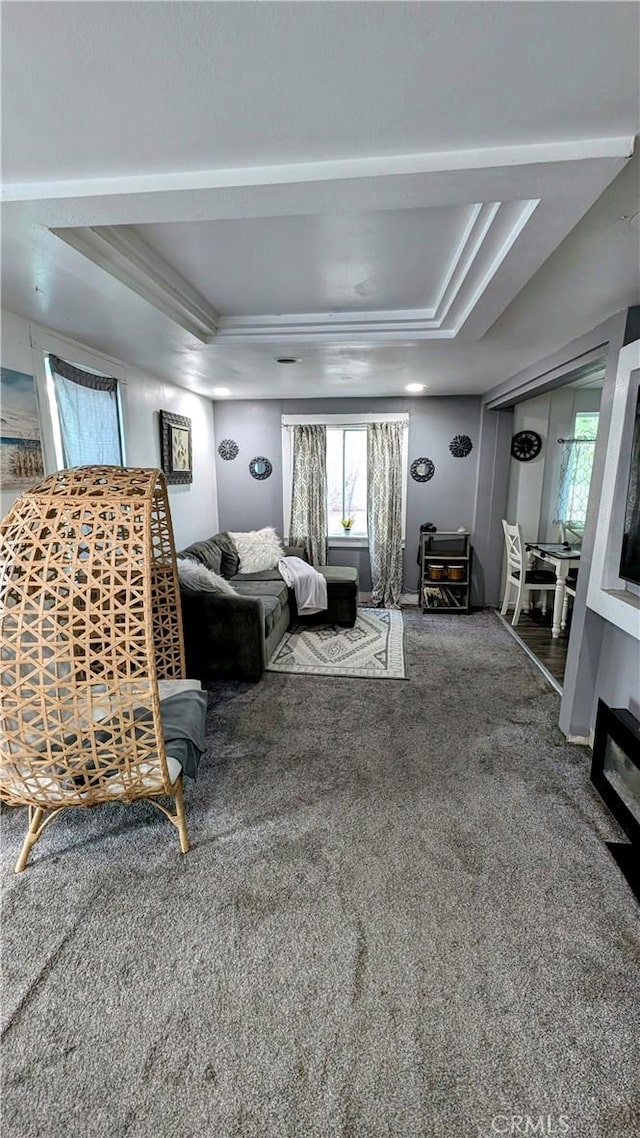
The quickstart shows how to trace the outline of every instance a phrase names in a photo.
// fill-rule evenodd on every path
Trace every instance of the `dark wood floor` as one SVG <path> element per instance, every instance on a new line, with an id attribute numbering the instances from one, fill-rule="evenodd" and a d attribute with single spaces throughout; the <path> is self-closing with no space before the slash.
<path id="1" fill-rule="evenodd" d="M 569 629 L 563 631 L 558 639 L 552 639 L 550 624 L 543 624 L 540 619 L 532 619 L 527 613 L 522 613 L 518 624 L 514 630 L 521 639 L 560 684 L 563 684 L 567 653 Z"/>

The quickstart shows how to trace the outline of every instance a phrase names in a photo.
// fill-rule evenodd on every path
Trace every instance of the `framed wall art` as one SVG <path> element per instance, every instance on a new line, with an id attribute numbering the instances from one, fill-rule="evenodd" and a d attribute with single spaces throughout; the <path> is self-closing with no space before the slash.
<path id="1" fill-rule="evenodd" d="M 159 413 L 160 423 L 161 461 L 162 469 L 169 484 L 184 484 L 191 483 L 193 479 L 192 460 L 191 419 L 161 409 Z"/>
<path id="2" fill-rule="evenodd" d="M 2 406 L 2 426 L 0 441 L 0 483 L 5 490 L 21 490 L 38 482 L 44 476 L 44 469 L 36 388 L 34 376 L 3 367 L 0 374 L 0 395 Z"/>

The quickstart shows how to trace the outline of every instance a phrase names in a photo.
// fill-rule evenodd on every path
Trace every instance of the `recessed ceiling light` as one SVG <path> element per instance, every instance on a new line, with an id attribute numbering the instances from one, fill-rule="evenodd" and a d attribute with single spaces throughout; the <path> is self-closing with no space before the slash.
<path id="1" fill-rule="evenodd" d="M 296 364 L 302 361 L 298 358 L 287 356 L 279 357 L 276 360 L 277 363 L 286 365 L 289 364 Z"/>
<path id="2" fill-rule="evenodd" d="M 230 389 L 226 387 L 213 387 L 213 394 L 217 396 L 229 396 L 231 393 Z"/>
<path id="3" fill-rule="evenodd" d="M 426 385 L 417 383 L 411 383 L 411 384 L 406 385 L 405 391 L 412 393 L 420 393 L 425 390 Z"/>

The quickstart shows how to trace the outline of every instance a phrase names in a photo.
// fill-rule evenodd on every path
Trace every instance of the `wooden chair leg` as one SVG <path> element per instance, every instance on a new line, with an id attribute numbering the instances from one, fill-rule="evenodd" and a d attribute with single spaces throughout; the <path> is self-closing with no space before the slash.
<path id="1" fill-rule="evenodd" d="M 26 867 L 31 849 L 37 841 L 42 831 L 41 823 L 44 812 L 43 808 L 39 807 L 29 807 L 29 827 L 17 862 L 15 868 L 16 873 L 22 872 Z"/>
<path id="2" fill-rule="evenodd" d="M 175 824 L 179 833 L 181 852 L 184 854 L 190 850 L 190 845 L 186 822 L 186 815 L 183 794 L 182 775 L 177 782 L 175 795 L 176 813 L 176 819 Z"/>
<path id="3" fill-rule="evenodd" d="M 508 578 L 505 583 L 505 587 L 502 607 L 501 610 L 501 615 L 506 615 L 509 605 L 509 601 L 511 588 L 511 584 Z"/>
<path id="4" fill-rule="evenodd" d="M 562 607 L 561 618 L 561 629 L 564 630 L 566 629 L 568 615 L 569 605 L 569 597 L 565 590 L 565 594 Z"/>

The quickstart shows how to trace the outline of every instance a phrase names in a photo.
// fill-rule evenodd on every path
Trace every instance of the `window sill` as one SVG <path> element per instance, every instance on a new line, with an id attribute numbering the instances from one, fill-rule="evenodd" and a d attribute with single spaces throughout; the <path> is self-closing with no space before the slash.
<path id="1" fill-rule="evenodd" d="M 345 549 L 349 548 L 360 549 L 368 549 L 369 544 L 367 535 L 356 535 L 352 536 L 340 535 L 329 535 L 327 540 L 329 549 L 334 548 Z M 402 549 L 405 550 L 405 538 L 402 541 Z"/>
<path id="2" fill-rule="evenodd" d="M 328 544 L 329 548 L 351 548 L 364 549 L 368 548 L 368 539 L 367 535 L 350 535 L 328 535 Z"/>

